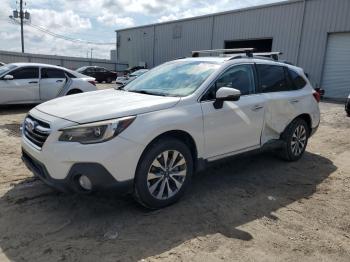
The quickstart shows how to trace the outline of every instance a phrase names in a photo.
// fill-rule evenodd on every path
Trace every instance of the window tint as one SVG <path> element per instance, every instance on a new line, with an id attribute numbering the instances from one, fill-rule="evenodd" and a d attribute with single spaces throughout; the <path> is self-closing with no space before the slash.
<path id="1" fill-rule="evenodd" d="M 302 76 L 301 76 L 296 72 L 290 69 L 288 69 L 290 78 L 294 85 L 295 89 L 302 89 L 307 83 Z"/>
<path id="2" fill-rule="evenodd" d="M 43 68 L 41 71 L 41 78 L 64 78 L 66 77 L 63 70 L 56 69 L 50 68 Z"/>
<path id="3" fill-rule="evenodd" d="M 28 68 L 24 68 L 18 69 L 12 72 L 11 75 L 13 75 L 14 79 L 35 79 L 39 78 L 39 69 L 35 67 L 26 67 Z"/>
<path id="4" fill-rule="evenodd" d="M 242 95 L 247 95 L 253 93 L 255 88 L 254 76 L 253 69 L 251 65 L 238 65 L 229 69 L 220 76 L 216 81 L 213 87 L 209 91 L 207 95 L 202 100 L 213 100 L 216 96 L 216 92 L 219 88 L 224 87 L 234 88 L 240 90 Z"/>
<path id="5" fill-rule="evenodd" d="M 293 90 L 293 88 L 291 84 L 287 80 L 284 68 L 285 67 L 273 65 L 265 65 L 259 64 L 258 63 L 257 68 L 259 79 L 259 91 L 264 93 L 269 92 L 288 91 Z"/>

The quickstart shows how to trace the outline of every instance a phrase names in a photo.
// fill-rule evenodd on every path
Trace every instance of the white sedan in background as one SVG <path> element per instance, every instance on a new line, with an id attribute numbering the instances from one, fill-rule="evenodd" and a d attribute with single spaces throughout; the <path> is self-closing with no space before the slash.
<path id="1" fill-rule="evenodd" d="M 34 104 L 43 102 L 57 97 L 91 91 L 97 90 L 95 84 L 95 79 L 70 70 L 65 68 L 46 64 L 28 63 L 12 63 L 0 67 L 0 105 L 11 104 Z"/>

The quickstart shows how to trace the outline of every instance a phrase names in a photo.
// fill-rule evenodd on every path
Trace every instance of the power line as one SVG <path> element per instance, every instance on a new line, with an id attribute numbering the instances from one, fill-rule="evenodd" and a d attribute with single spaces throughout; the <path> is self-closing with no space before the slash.
<path id="1" fill-rule="evenodd" d="M 117 43 L 102 43 L 89 41 L 76 38 L 70 37 L 55 33 L 46 28 L 42 26 L 36 25 L 30 22 L 24 24 L 27 25 L 35 29 L 40 31 L 53 37 L 59 38 L 64 40 L 76 43 L 80 43 L 94 45 L 114 45 Z M 19 24 L 19 22 L 13 18 L 10 18 L 14 23 Z"/>

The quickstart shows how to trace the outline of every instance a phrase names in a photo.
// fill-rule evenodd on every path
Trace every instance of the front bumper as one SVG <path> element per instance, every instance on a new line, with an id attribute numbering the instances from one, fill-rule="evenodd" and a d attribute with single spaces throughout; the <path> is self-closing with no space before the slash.
<path id="1" fill-rule="evenodd" d="M 92 186 L 91 191 L 104 191 L 109 190 L 120 193 L 128 193 L 132 192 L 133 188 L 133 179 L 121 182 L 117 181 L 103 166 L 97 163 L 77 163 L 73 164 L 69 171 L 67 176 L 63 179 L 56 179 L 51 176 L 47 170 L 44 164 L 37 160 L 29 154 L 26 151 L 22 150 L 22 159 L 26 166 L 30 170 L 45 183 L 50 186 L 62 192 L 71 193 L 71 192 L 84 193 L 88 192 L 80 186 L 78 181 L 80 176 L 83 175 L 87 176 L 91 182 Z"/>

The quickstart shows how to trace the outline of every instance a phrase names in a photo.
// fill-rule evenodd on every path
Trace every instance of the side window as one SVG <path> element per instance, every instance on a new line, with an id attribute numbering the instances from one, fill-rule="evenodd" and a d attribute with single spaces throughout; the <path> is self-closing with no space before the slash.
<path id="1" fill-rule="evenodd" d="M 70 78 L 76 78 L 76 76 L 71 73 L 67 71 L 65 71 L 65 74 Z"/>
<path id="2" fill-rule="evenodd" d="M 104 68 L 99 68 L 100 72 L 106 72 L 108 71 Z"/>
<path id="3" fill-rule="evenodd" d="M 284 67 L 275 65 L 269 65 L 257 64 L 257 69 L 259 80 L 259 91 L 263 93 L 271 92 L 288 91 L 293 90 L 293 88 L 286 77 Z"/>
<path id="4" fill-rule="evenodd" d="M 41 77 L 42 79 L 53 78 L 66 78 L 66 77 L 63 70 L 56 69 L 50 68 L 45 68 L 41 69 Z"/>
<path id="5" fill-rule="evenodd" d="M 216 81 L 209 91 L 203 98 L 205 100 L 211 100 L 215 99 L 215 95 L 217 90 L 222 87 L 226 87 L 233 88 L 240 90 L 242 95 L 246 95 L 254 93 L 255 85 L 253 69 L 252 65 L 238 65 L 232 67 L 223 73 Z"/>
<path id="6" fill-rule="evenodd" d="M 13 75 L 14 79 L 38 79 L 39 77 L 39 69 L 35 67 L 26 67 L 28 68 L 23 68 L 15 70 L 16 71 L 11 72 L 11 75 Z"/>
<path id="7" fill-rule="evenodd" d="M 87 68 L 85 71 L 85 72 L 90 73 L 94 73 L 95 72 L 94 68 Z"/>
<path id="8" fill-rule="evenodd" d="M 293 84 L 294 84 L 295 89 L 301 89 L 306 86 L 307 83 L 303 77 L 301 76 L 296 72 L 290 69 L 288 69 L 289 75 Z"/>

